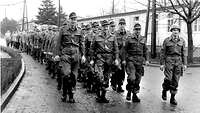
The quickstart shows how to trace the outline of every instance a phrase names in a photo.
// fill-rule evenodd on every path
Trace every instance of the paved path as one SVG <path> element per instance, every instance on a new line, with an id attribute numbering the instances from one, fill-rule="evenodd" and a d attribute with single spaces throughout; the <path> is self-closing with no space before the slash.
<path id="1" fill-rule="evenodd" d="M 75 96 L 76 103 L 74 104 L 64 103 L 60 101 L 61 93 L 56 90 L 56 80 L 50 78 L 46 71 L 44 66 L 33 60 L 29 55 L 23 54 L 23 56 L 26 66 L 27 71 L 18 89 L 2 113 L 200 113 L 200 78 L 199 74 L 200 72 L 200 68 L 189 68 L 184 74 L 180 81 L 179 93 L 177 95 L 178 106 L 176 107 L 169 105 L 169 97 L 167 102 L 161 101 L 161 85 L 164 77 L 162 72 L 156 67 L 145 67 L 145 74 L 142 80 L 141 87 L 141 91 L 139 95 L 141 99 L 141 103 L 135 103 L 129 102 L 125 100 L 125 96 L 127 92 L 120 94 L 114 92 L 110 87 L 107 96 L 110 100 L 110 103 L 106 104 L 100 104 L 95 102 L 95 95 L 86 93 L 85 89 L 82 88 L 80 84 L 78 84 L 77 89 Z M 126 84 L 124 83 L 124 89 Z"/>

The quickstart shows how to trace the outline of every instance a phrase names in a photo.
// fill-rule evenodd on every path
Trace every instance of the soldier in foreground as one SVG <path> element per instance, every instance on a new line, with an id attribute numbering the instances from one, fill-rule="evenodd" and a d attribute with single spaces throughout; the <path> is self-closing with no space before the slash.
<path id="1" fill-rule="evenodd" d="M 167 91 L 171 90 L 170 91 L 171 94 L 170 103 L 174 105 L 177 105 L 177 101 L 175 100 L 175 96 L 177 92 L 178 84 L 179 80 L 183 73 L 183 69 L 184 70 L 187 68 L 186 63 L 187 65 L 186 57 L 185 40 L 181 37 L 179 35 L 180 31 L 181 31 L 179 26 L 174 24 L 174 25 L 171 26 L 170 30 L 172 33 L 172 35 L 165 39 L 161 50 L 161 55 L 160 64 L 161 64 L 160 68 L 162 72 L 164 69 L 164 74 L 165 76 L 164 81 L 162 85 L 163 89 L 162 94 L 162 98 L 163 100 L 167 100 Z"/>
<path id="2" fill-rule="evenodd" d="M 77 18 L 76 13 L 72 12 L 69 16 L 69 22 L 70 20 L 69 26 L 64 26 L 60 29 L 59 34 L 58 40 L 57 41 L 55 53 L 59 56 L 55 56 L 55 58 L 59 58 L 60 55 L 60 61 L 59 65 L 61 66 L 61 71 L 63 83 L 62 92 L 63 90 L 62 98 L 61 98 L 63 102 L 66 102 L 67 96 L 69 97 L 69 103 L 73 103 L 75 102 L 74 97 L 74 93 L 76 85 L 77 78 L 79 65 L 79 47 L 82 46 L 83 50 L 82 62 L 85 62 L 86 59 L 84 55 L 84 42 L 82 41 L 83 37 L 82 37 L 80 29 L 78 29 L 77 24 Z"/>
<path id="3" fill-rule="evenodd" d="M 109 86 L 109 80 L 111 72 L 112 71 L 111 68 L 114 62 L 114 58 L 116 58 L 115 60 L 115 64 L 118 65 L 119 63 L 117 59 L 118 59 L 118 48 L 116 40 L 114 36 L 110 35 L 108 28 L 109 23 L 105 20 L 103 21 L 102 22 L 102 31 L 95 37 L 93 42 L 92 43 L 91 54 L 92 52 L 91 58 L 93 55 L 93 58 L 90 63 L 90 64 L 94 64 L 95 61 L 95 71 L 97 74 L 97 81 L 96 79 L 97 85 L 97 90 L 96 92 L 97 96 L 96 101 L 102 103 L 108 103 L 109 101 L 106 97 L 106 90 Z"/>
<path id="4" fill-rule="evenodd" d="M 148 64 L 147 53 L 146 38 L 140 35 L 141 29 L 141 25 L 138 23 L 137 22 L 134 26 L 134 32 L 132 36 L 128 37 L 124 48 L 125 52 L 123 54 L 123 63 L 126 64 L 126 71 L 128 75 L 126 88 L 128 91 L 126 98 L 127 100 L 131 100 L 131 93 L 132 95 L 132 102 L 140 102 L 140 100 L 137 95 L 138 92 L 139 94 L 140 85 L 139 87 L 141 79 L 144 74 L 144 69 L 143 65 L 146 60 L 146 64 Z"/>

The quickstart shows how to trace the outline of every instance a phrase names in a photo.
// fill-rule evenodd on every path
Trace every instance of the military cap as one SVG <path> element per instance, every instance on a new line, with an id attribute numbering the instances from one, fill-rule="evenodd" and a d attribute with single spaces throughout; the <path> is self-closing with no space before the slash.
<path id="1" fill-rule="evenodd" d="M 134 29 L 141 29 L 141 25 L 138 23 L 137 22 L 134 26 Z"/>
<path id="2" fill-rule="evenodd" d="M 110 25 L 109 24 L 107 20 L 103 20 L 101 23 L 102 26 Z"/>
<path id="3" fill-rule="evenodd" d="M 122 18 L 119 20 L 119 24 L 126 24 L 125 20 L 126 19 Z"/>
<path id="4" fill-rule="evenodd" d="M 77 18 L 76 14 L 77 13 L 74 12 L 70 13 L 69 18 Z"/>
<path id="5" fill-rule="evenodd" d="M 92 25 L 93 28 L 99 26 L 98 22 L 93 22 Z"/>
<path id="6" fill-rule="evenodd" d="M 87 24 L 85 27 L 86 30 L 89 30 L 91 28 L 90 24 Z"/>
<path id="7" fill-rule="evenodd" d="M 181 30 L 179 25 L 175 24 L 173 24 L 174 25 L 171 25 L 170 29 L 171 33 L 173 31 L 171 30 L 178 29 L 180 33 L 180 29 Z"/>
<path id="8" fill-rule="evenodd" d="M 115 26 L 115 25 L 114 21 L 110 21 L 110 26 Z"/>
<path id="9" fill-rule="evenodd" d="M 85 30 L 86 29 L 86 25 L 82 24 L 81 27 L 82 30 Z"/>

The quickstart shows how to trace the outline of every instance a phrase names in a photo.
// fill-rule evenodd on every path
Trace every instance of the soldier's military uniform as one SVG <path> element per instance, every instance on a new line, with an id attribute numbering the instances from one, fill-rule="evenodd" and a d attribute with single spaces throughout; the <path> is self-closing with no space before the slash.
<path id="1" fill-rule="evenodd" d="M 61 28 L 59 33 L 59 37 L 57 41 L 56 47 L 56 51 L 55 51 L 57 55 L 60 55 L 60 62 L 62 75 L 63 81 L 63 94 L 62 101 L 66 102 L 67 94 L 68 94 L 70 103 L 74 103 L 75 101 L 73 97 L 74 90 L 76 86 L 76 82 L 78 73 L 79 63 L 79 46 L 83 45 L 83 46 L 85 45 L 80 43 L 84 43 L 80 40 L 83 39 L 81 33 L 80 29 L 77 28 L 75 20 L 77 17 L 75 13 L 73 11 L 69 16 L 70 20 L 70 24 L 69 26 L 65 26 Z M 83 54 L 84 52 L 84 46 L 83 48 Z"/>
<path id="2" fill-rule="evenodd" d="M 118 58 L 118 48 L 116 40 L 114 36 L 110 35 L 110 34 L 106 28 L 109 24 L 105 19 L 102 23 L 103 30 L 102 30 L 94 40 L 92 44 L 92 49 L 91 47 L 92 52 L 91 52 L 93 57 L 95 57 L 95 72 L 97 72 L 97 77 L 98 75 L 97 82 L 98 85 L 97 90 L 97 102 L 102 102 L 107 103 L 110 101 L 105 98 L 106 95 L 106 88 L 110 87 L 109 86 L 109 77 L 112 70 L 111 71 L 111 67 L 114 61 L 114 58 Z"/>
<path id="3" fill-rule="evenodd" d="M 78 77 L 79 78 L 77 78 L 79 82 L 83 82 L 83 87 L 87 87 L 87 80 L 86 82 L 87 74 L 87 67 L 86 63 L 79 62 L 80 64 L 79 72 Z M 83 39 L 86 44 L 87 37 L 88 38 L 89 38 L 91 33 L 91 27 L 88 23 L 86 26 L 85 24 L 85 28 L 81 30 L 84 30 L 82 31 L 83 37 L 85 39 Z M 81 49 L 81 45 L 79 49 L 80 50 L 80 54 L 82 57 L 83 53 Z M 89 49 L 86 47 L 85 50 L 86 51 Z M 80 60 L 81 62 L 81 59 Z"/>
<path id="4" fill-rule="evenodd" d="M 111 85 L 113 89 L 113 90 L 117 90 L 117 92 L 124 92 L 124 90 L 122 88 L 123 83 L 125 76 L 125 66 L 126 65 L 122 64 L 122 57 L 123 47 L 128 36 L 130 36 L 130 33 L 127 31 L 126 31 L 124 27 L 120 27 L 120 29 L 119 29 L 115 32 L 115 36 L 117 40 L 119 51 L 119 55 L 120 67 L 116 67 L 116 66 L 114 67 L 112 76 L 111 81 Z M 119 21 L 119 25 L 123 25 L 125 26 L 126 24 L 125 20 L 126 19 L 122 18 Z"/>
<path id="5" fill-rule="evenodd" d="M 140 35 L 140 34 L 135 33 L 130 37 L 128 37 L 126 42 L 125 45 L 125 51 L 126 55 L 124 55 L 124 56 L 126 60 L 126 71 L 128 75 L 126 88 L 128 91 L 126 99 L 129 100 L 131 100 L 131 92 L 133 93 L 132 100 L 134 102 L 140 102 L 140 100 L 137 96 L 136 94 L 138 93 L 140 88 L 139 83 L 140 85 L 141 78 L 144 74 L 144 69 L 143 64 L 146 59 L 147 61 L 147 49 L 145 41 L 146 43 L 146 38 Z M 140 23 L 139 25 L 138 23 L 134 25 L 134 30 L 140 30 L 141 28 Z"/>
<path id="6" fill-rule="evenodd" d="M 182 71 L 183 65 L 185 65 L 187 64 L 186 57 L 185 40 L 181 37 L 179 36 L 175 37 L 174 35 L 171 35 L 171 36 L 165 39 L 163 43 L 163 45 L 161 51 L 161 59 L 160 64 L 165 66 L 164 70 L 164 74 L 165 76 L 163 84 L 162 83 L 163 89 L 162 96 L 163 100 L 166 100 L 167 95 L 167 91 L 170 90 L 171 94 L 171 96 L 170 103 L 176 105 L 177 103 L 174 97 L 177 92 L 178 84 L 180 77 L 183 73 Z M 180 33 L 180 29 L 179 26 L 175 25 L 172 25 L 171 29 L 170 27 L 170 31 L 172 31 L 175 29 L 177 29 Z"/>
<path id="7" fill-rule="evenodd" d="M 96 83 L 95 79 L 96 81 L 96 75 L 94 71 L 94 66 L 90 65 L 90 62 L 92 59 L 91 51 L 90 50 L 92 46 L 91 46 L 94 39 L 94 38 L 98 36 L 98 28 L 99 24 L 97 22 L 93 22 L 92 25 L 92 31 L 85 36 L 85 46 L 86 48 L 85 53 L 87 61 L 86 62 L 86 67 L 87 67 L 85 71 L 86 75 L 86 83 L 87 91 L 93 93 L 91 92 L 95 92 Z"/>

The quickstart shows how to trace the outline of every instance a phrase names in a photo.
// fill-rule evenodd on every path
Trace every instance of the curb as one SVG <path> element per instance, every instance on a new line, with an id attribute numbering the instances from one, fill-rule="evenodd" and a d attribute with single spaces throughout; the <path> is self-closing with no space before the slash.
<path id="1" fill-rule="evenodd" d="M 21 59 L 22 65 L 21 71 L 20 72 L 11 85 L 7 91 L 2 95 L 1 100 L 1 112 L 2 112 L 10 100 L 17 89 L 25 73 L 25 65 L 23 59 Z"/>
<path id="2" fill-rule="evenodd" d="M 160 67 L 160 65 L 158 64 L 153 64 L 151 63 L 147 66 L 150 67 Z M 190 64 L 192 65 L 187 65 L 187 67 L 200 67 L 200 64 Z"/>

